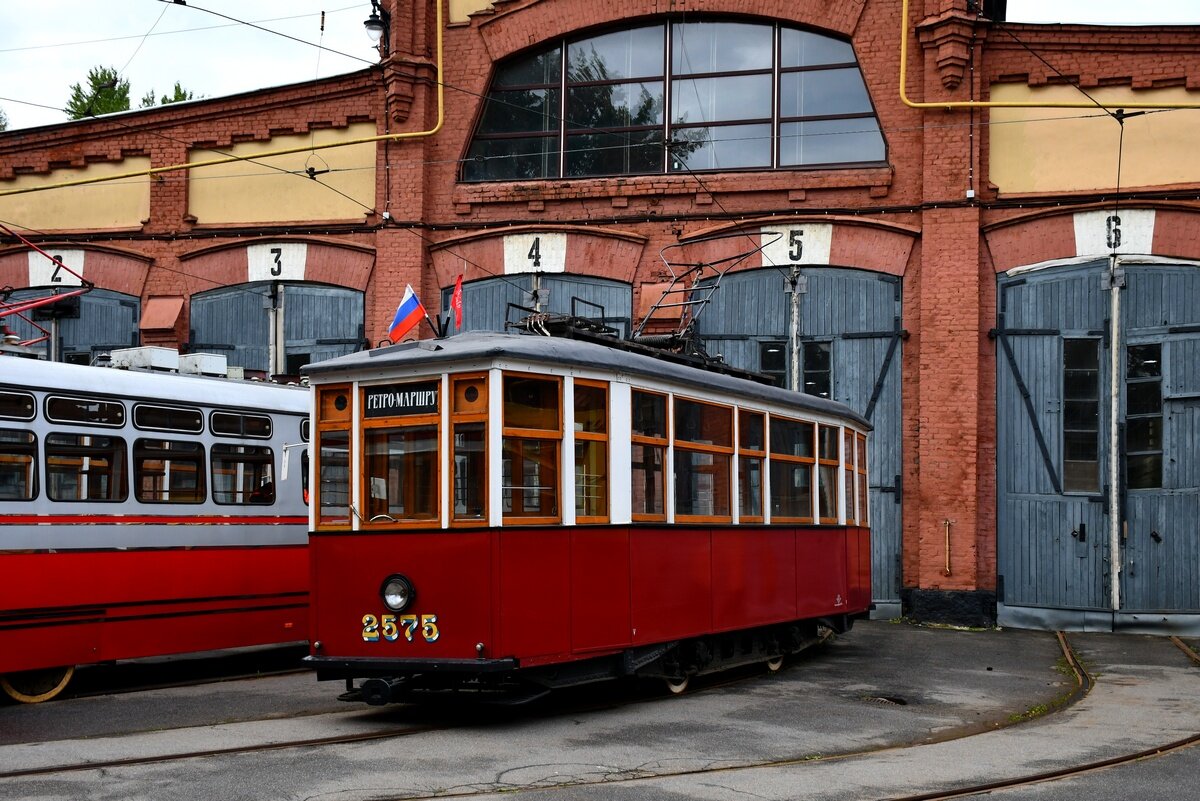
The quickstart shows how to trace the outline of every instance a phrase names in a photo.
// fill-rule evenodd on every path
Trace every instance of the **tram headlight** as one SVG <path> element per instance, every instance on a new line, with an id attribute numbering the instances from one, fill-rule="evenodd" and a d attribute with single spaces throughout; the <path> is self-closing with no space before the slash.
<path id="1" fill-rule="evenodd" d="M 411 605 L 415 599 L 415 591 L 411 582 L 406 576 L 395 574 L 388 577 L 382 584 L 380 592 L 383 601 L 386 607 L 395 612 L 401 612 Z"/>

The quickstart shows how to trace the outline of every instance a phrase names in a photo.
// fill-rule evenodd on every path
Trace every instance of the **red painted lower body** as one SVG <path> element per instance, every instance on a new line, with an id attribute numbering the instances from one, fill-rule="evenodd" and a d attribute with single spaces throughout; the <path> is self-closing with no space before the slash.
<path id="1" fill-rule="evenodd" d="M 864 614 L 870 606 L 870 545 L 868 529 L 843 527 L 604 527 L 316 534 L 311 536 L 313 655 L 327 659 L 422 660 L 515 659 L 521 668 L 577 660 L 645 645 L 799 620 Z M 419 622 L 432 615 L 436 620 L 436 638 L 424 637 L 416 622 L 409 631 L 402 624 L 390 639 L 364 630 L 364 618 L 381 622 L 387 613 L 378 591 L 388 576 L 396 573 L 406 576 L 415 587 L 416 601 L 405 612 Z"/>
<path id="2" fill-rule="evenodd" d="M 0 652 L 0 673 L 154 656 L 303 641 L 308 637 L 308 554 L 306 546 L 250 547 L 0 553 Z"/>

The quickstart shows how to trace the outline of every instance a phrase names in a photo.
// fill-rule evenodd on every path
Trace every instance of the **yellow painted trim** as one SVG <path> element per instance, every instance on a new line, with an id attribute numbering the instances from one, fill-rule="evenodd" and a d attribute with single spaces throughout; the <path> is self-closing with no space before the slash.
<path id="1" fill-rule="evenodd" d="M 102 178 L 82 179 L 0 192 L 0 197 L 59 188 L 83 185 L 127 178 L 159 174 L 195 168 L 304 152 L 382 141 L 393 141 L 431 136 L 440 131 L 444 121 L 443 38 L 443 0 L 435 0 L 437 9 L 436 20 L 436 51 L 437 121 L 434 127 L 426 131 L 396 133 L 320 145 L 290 148 L 251 154 L 238 157 L 229 157 L 177 164 L 118 174 Z"/>
<path id="2" fill-rule="evenodd" d="M 936 108 L 943 109 L 968 108 L 1046 108 L 1137 109 L 1200 109 L 1200 103 L 1178 103 L 1164 104 L 1125 102 L 1118 104 L 1108 104 L 1086 100 L 1074 102 L 1006 101 L 963 101 L 919 102 L 909 99 L 906 89 L 907 68 L 909 0 L 902 0 L 901 23 L 899 82 L 899 97 L 905 105 L 914 108 Z"/>

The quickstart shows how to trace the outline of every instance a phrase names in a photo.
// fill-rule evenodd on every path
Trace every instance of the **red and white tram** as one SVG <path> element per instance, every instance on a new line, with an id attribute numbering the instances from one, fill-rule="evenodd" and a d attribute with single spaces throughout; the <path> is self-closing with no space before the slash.
<path id="1" fill-rule="evenodd" d="M 657 677 L 680 691 L 690 676 L 758 660 L 777 670 L 783 656 L 814 643 L 821 625 L 841 632 L 870 609 L 870 549 L 867 502 L 867 421 L 840 404 L 625 348 L 568 338 L 482 333 L 392 346 L 311 365 L 306 371 L 314 391 L 314 482 L 310 651 L 319 679 L 346 679 L 345 699 L 380 704 L 428 692 L 471 690 L 527 698 L 552 688 L 629 675 Z"/>
<path id="2" fill-rule="evenodd" d="M 159 372 L 91 367 L 0 356 L 0 619 L 0 689 L 23 703 L 47 700 L 63 690 L 78 665 L 124 659 L 302 641 L 307 638 L 308 583 L 306 478 L 309 393 L 302 388 Z"/>

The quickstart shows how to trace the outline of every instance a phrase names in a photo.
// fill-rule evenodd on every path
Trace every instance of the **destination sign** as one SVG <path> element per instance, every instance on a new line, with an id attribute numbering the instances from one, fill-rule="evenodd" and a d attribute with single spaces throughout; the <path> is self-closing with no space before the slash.
<path id="1" fill-rule="evenodd" d="M 426 382 L 372 386 L 365 389 L 364 402 L 364 415 L 368 418 L 390 417 L 394 416 L 434 414 L 438 411 L 438 394 L 440 382 L 436 381 Z"/>

